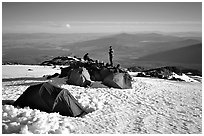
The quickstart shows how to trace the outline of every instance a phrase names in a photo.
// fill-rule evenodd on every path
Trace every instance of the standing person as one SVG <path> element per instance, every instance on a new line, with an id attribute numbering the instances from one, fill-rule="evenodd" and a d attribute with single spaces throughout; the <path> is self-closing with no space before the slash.
<path id="1" fill-rule="evenodd" d="M 109 54 L 110 66 L 113 66 L 113 57 L 114 55 L 113 54 L 114 52 L 111 45 L 109 49 Z"/>

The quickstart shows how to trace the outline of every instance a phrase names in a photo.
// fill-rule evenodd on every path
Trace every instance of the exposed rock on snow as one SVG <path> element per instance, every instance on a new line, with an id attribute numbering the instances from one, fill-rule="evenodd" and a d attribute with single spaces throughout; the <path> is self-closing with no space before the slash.
<path id="1" fill-rule="evenodd" d="M 181 73 L 181 75 L 179 75 L 174 72 L 169 72 L 168 74 L 158 73 L 155 71 L 151 71 L 151 73 L 141 72 L 128 72 L 131 76 L 138 77 L 154 77 L 163 79 L 174 80 L 180 81 L 191 82 L 201 82 L 202 77 L 198 76 L 190 76 L 192 77 L 185 75 L 187 74 Z M 195 80 L 196 78 L 198 80 Z M 195 79 L 193 79 L 194 77 Z"/>
<path id="2" fill-rule="evenodd" d="M 178 79 L 182 80 L 186 82 L 197 82 L 199 81 L 192 79 L 194 78 L 191 78 L 188 76 L 182 73 L 182 75 L 179 75 L 173 72 L 174 73 L 170 76 L 169 77 L 168 79 Z"/>
<path id="3" fill-rule="evenodd" d="M 71 62 L 76 61 L 80 61 L 80 59 L 74 57 L 68 56 L 59 56 L 57 57 L 56 57 L 51 60 L 45 61 L 40 64 L 43 65 L 69 65 Z"/>

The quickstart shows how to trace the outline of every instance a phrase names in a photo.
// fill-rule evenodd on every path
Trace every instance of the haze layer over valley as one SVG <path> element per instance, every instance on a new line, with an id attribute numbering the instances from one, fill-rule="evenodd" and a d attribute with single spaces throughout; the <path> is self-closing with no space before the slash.
<path id="1" fill-rule="evenodd" d="M 2 45 L 3 53 L 2 52 L 3 59 L 3 63 L 12 62 L 10 63 L 33 64 L 40 64 L 41 62 L 57 56 L 76 56 L 81 57 L 88 52 L 92 58 L 99 59 L 104 62 L 108 62 L 108 49 L 111 44 L 114 50 L 114 61 L 116 64 L 120 62 L 122 66 L 128 67 L 138 65 L 146 65 L 144 61 L 149 61 L 148 64 L 153 66 L 154 64 L 160 66 L 170 63 L 173 65 L 189 66 L 201 70 L 201 62 L 197 61 L 193 62 L 193 61 L 186 63 L 185 56 L 183 60 L 177 61 L 164 60 L 152 59 L 151 61 L 148 59 L 144 59 L 147 55 L 155 54 L 166 51 L 172 51 L 171 57 L 179 57 L 179 55 L 185 54 L 185 50 L 180 54 L 174 54 L 175 49 L 183 49 L 186 47 L 191 46 L 191 50 L 193 51 L 199 56 L 202 53 L 197 51 L 199 50 L 194 49 L 195 45 L 201 43 L 201 37 L 195 37 L 193 34 L 191 37 L 187 36 L 175 36 L 172 34 L 144 33 L 128 34 L 129 33 L 111 34 L 106 34 L 102 33 L 94 34 L 89 33 L 83 34 L 46 34 L 39 33 L 35 34 L 3 34 L 3 47 Z M 193 60 L 200 59 L 193 55 L 190 56 Z"/>

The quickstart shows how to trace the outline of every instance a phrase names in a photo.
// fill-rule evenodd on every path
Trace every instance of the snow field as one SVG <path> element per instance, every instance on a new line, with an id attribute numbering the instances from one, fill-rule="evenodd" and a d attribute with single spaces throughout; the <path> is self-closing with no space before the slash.
<path id="1" fill-rule="evenodd" d="M 112 134 L 110 133 L 133 134 L 156 134 L 160 133 L 165 134 L 185 134 L 189 133 L 194 134 L 202 134 L 202 84 L 198 82 L 189 82 L 191 83 L 176 81 L 172 81 L 161 79 L 144 78 L 140 77 L 133 77 L 133 89 L 128 89 L 98 88 L 86 88 L 64 84 L 65 79 L 59 79 L 55 78 L 52 80 L 46 80 L 68 90 L 89 113 L 82 118 L 76 117 L 77 118 L 62 116 L 57 113 L 48 113 L 26 107 L 27 108 L 15 108 L 10 105 L 2 105 L 2 133 L 28 134 L 32 133 L 37 134 L 61 134 L 59 133 L 67 134 L 69 133 L 74 134 L 105 133 Z M 15 101 L 31 84 L 43 82 L 36 80 L 20 80 L 16 81 L 9 81 L 3 82 L 2 89 L 2 100 L 11 100 Z M 36 77 L 41 77 L 46 74 L 50 75 L 55 73 L 60 68 L 53 69 L 51 66 L 45 70 L 41 65 L 38 71 L 38 68 L 32 67 L 32 71 L 28 71 L 29 66 L 25 66 L 24 70 L 20 70 L 21 74 L 18 74 L 16 69 L 22 69 L 23 66 L 12 67 L 16 70 L 7 71 L 3 65 L 3 78 Z"/>
<path id="2" fill-rule="evenodd" d="M 68 85 L 59 85 L 63 88 L 66 88 L 79 102 L 90 113 L 81 118 L 77 118 L 61 116 L 57 113 L 53 113 L 49 114 L 38 110 L 34 110 L 27 108 L 19 109 L 9 105 L 3 105 L 2 119 L 3 133 L 38 133 L 42 134 L 47 133 L 75 133 L 79 134 L 86 133 L 140 133 L 138 134 L 147 133 L 169 133 L 183 134 L 190 133 L 201 133 L 202 129 L 202 104 L 201 100 L 202 92 L 200 83 L 189 83 L 157 79 L 141 78 L 135 77 L 133 83 L 133 89 L 127 89 L 123 90 L 110 88 L 111 89 L 100 88 L 98 89 L 86 88 Z M 19 97 L 26 87 L 27 86 L 17 86 L 13 90 L 13 86 L 6 86 L 5 91 L 3 87 L 3 101 L 9 99 L 9 92 L 16 96 L 15 98 Z"/>
<path id="3" fill-rule="evenodd" d="M 12 78 L 29 77 L 42 77 L 43 75 L 47 75 L 56 73 L 60 73 L 61 71 L 59 67 L 53 68 L 51 67 L 53 66 L 44 66 L 28 65 L 3 65 L 2 68 L 2 77 L 5 78 Z"/>

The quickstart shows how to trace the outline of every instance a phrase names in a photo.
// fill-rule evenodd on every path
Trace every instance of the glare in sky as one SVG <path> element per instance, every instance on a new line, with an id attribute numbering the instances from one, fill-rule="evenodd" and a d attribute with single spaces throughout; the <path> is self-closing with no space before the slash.
<path id="1" fill-rule="evenodd" d="M 66 27 L 69 28 L 71 27 L 70 24 L 66 24 Z"/>
<path id="2" fill-rule="evenodd" d="M 3 2 L 2 9 L 2 28 L 3 33 L 90 33 L 125 32 L 138 32 L 151 31 L 174 32 L 202 31 L 202 2 L 126 2 L 75 2 L 28 2 Z"/>

